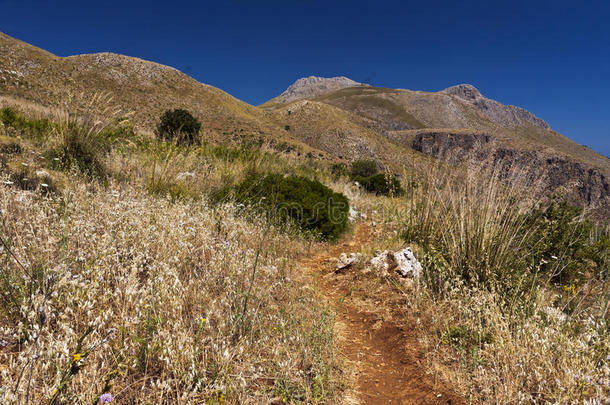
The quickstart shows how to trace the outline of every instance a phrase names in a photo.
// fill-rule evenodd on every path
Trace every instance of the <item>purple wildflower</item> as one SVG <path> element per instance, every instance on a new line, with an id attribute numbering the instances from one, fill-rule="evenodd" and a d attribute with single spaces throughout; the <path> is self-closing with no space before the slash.
<path id="1" fill-rule="evenodd" d="M 101 404 L 107 404 L 112 402 L 113 401 L 113 397 L 111 393 L 103 393 L 99 398 L 100 405 Z"/>

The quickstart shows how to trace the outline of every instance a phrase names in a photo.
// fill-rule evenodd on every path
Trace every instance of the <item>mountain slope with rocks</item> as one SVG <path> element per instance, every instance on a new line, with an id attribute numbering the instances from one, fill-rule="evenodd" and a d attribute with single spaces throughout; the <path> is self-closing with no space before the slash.
<path id="1" fill-rule="evenodd" d="M 46 108 L 64 108 L 74 111 L 96 108 L 100 110 L 107 106 L 90 106 L 93 95 L 107 95 L 106 99 L 111 99 L 111 106 L 131 115 L 130 119 L 141 132 L 152 133 L 161 114 L 169 108 L 187 108 L 202 122 L 202 133 L 205 138 L 221 142 L 228 142 L 235 138 L 247 136 L 292 143 L 308 150 L 307 146 L 290 136 L 274 118 L 274 114 L 262 110 L 237 99 L 217 88 L 199 82 L 174 68 L 137 58 L 110 53 L 85 54 L 66 57 L 60 57 L 0 33 L 0 97 L 30 106 L 38 106 Z"/>
<path id="2" fill-rule="evenodd" d="M 478 89 L 468 84 L 461 84 L 436 92 L 429 92 L 382 88 L 365 85 L 347 87 L 310 98 L 308 102 L 317 103 L 319 111 L 325 105 L 335 107 L 351 114 L 350 124 L 358 123 L 360 134 L 367 132 L 368 136 L 359 135 L 359 150 L 373 150 L 373 144 L 383 144 L 380 138 L 386 138 L 401 146 L 402 151 L 408 150 L 446 161 L 453 165 L 475 162 L 489 166 L 501 166 L 512 173 L 518 170 L 537 178 L 542 178 L 544 192 L 557 192 L 569 199 L 572 203 L 588 207 L 606 218 L 610 213 L 610 159 L 572 141 L 552 129 L 548 123 L 520 107 L 509 105 L 484 97 Z M 333 137 L 329 136 L 325 145 L 317 145 L 333 155 L 345 149 L 345 145 L 332 142 Z M 296 108 L 294 103 L 262 105 L 268 109 L 279 112 Z M 313 130 L 307 132 L 295 126 L 295 135 L 306 139 Z M 310 126 L 320 125 L 320 120 L 312 116 Z M 326 133 L 324 128 L 319 128 L 318 139 Z M 335 120 L 335 125 L 344 128 L 350 127 Z M 367 148 L 361 143 L 366 139 Z"/>
<path id="3" fill-rule="evenodd" d="M 252 106 L 214 87 L 201 83 L 173 68 L 136 58 L 110 53 L 101 53 L 60 57 L 0 33 L 0 101 L 41 109 L 64 108 L 74 111 L 90 109 L 94 94 L 104 94 L 111 98 L 112 105 L 126 113 L 139 131 L 151 134 L 162 112 L 171 108 L 187 108 L 202 122 L 202 136 L 209 141 L 219 143 L 250 142 L 258 140 L 293 145 L 287 149 L 328 161 L 349 161 L 362 158 L 373 158 L 389 170 L 400 172 L 402 168 L 419 170 L 439 159 L 458 165 L 468 161 L 493 163 L 531 171 L 547 179 L 547 191 L 560 191 L 569 197 L 571 202 L 605 212 L 610 211 L 610 160 L 552 130 L 546 122 L 523 109 L 486 98 L 473 85 L 461 84 L 436 92 L 428 92 L 374 87 L 343 77 L 325 78 L 312 76 L 297 80 L 280 95 L 259 107 Z M 483 134 L 487 142 L 471 142 L 471 134 Z M 104 106 L 93 106 L 103 113 Z"/>
<path id="4" fill-rule="evenodd" d="M 282 104 L 308 98 L 312 98 L 338 90 L 345 88 L 361 86 L 362 84 L 343 76 L 339 77 L 326 78 L 313 76 L 303 78 L 299 79 L 291 85 L 279 96 L 269 101 L 268 104 Z"/>

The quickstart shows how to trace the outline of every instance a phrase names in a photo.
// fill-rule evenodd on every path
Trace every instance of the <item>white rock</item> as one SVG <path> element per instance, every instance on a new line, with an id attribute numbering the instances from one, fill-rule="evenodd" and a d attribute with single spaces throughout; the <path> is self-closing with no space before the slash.
<path id="1" fill-rule="evenodd" d="M 192 172 L 181 172 L 176 175 L 176 180 L 181 181 L 190 180 L 195 178 L 195 174 Z"/>
<path id="2" fill-rule="evenodd" d="M 360 253 L 350 253 L 349 257 L 346 253 L 345 253 L 342 253 L 339 258 L 338 258 L 336 267 L 336 271 L 339 271 L 347 268 L 359 262 L 361 255 Z"/>
<path id="3" fill-rule="evenodd" d="M 370 260 L 370 264 L 377 270 L 384 272 L 384 273 L 388 271 L 389 267 L 388 258 L 389 252 L 386 250 L 382 252 L 378 250 L 375 253 L 374 257 Z"/>
<path id="4" fill-rule="evenodd" d="M 370 261 L 371 266 L 385 274 L 391 269 L 395 270 L 401 277 L 417 278 L 420 276 L 422 268 L 421 265 L 412 252 L 411 248 L 406 248 L 395 252 L 390 252 L 386 250 L 382 252 L 378 250 Z"/>
<path id="5" fill-rule="evenodd" d="M 396 271 L 403 277 L 419 278 L 422 269 L 421 265 L 414 255 L 411 248 L 406 248 L 399 251 L 394 252 L 393 256 L 395 261 L 397 265 Z"/>
<path id="6" fill-rule="evenodd" d="M 350 205 L 349 212 L 349 220 L 353 222 L 354 221 L 355 221 L 360 217 L 360 213 L 354 208 L 351 206 Z"/>

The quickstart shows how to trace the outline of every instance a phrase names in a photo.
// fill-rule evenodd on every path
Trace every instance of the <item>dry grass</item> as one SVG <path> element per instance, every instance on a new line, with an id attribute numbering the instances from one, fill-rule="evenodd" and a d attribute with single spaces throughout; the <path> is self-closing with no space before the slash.
<path id="1" fill-rule="evenodd" d="M 333 315 L 294 267 L 294 259 L 305 252 L 307 243 L 296 234 L 281 232 L 269 226 L 264 218 L 236 213 L 229 205 L 211 210 L 203 198 L 213 187 L 240 180 L 251 171 L 303 174 L 328 181 L 332 177 L 312 160 L 277 153 L 267 144 L 254 149 L 207 146 L 181 148 L 131 131 L 129 125 L 82 114 L 75 116 L 57 114 L 59 120 L 38 136 L 0 126 L 3 181 L 22 165 L 32 173 L 44 168 L 59 186 L 56 194 L 42 194 L 39 189 L 21 191 L 15 184 L 0 184 L 2 278 L 0 284 L 0 398 L 6 402 L 93 403 L 103 392 L 112 392 L 120 403 L 249 403 L 334 401 L 340 383 L 332 340 Z M 415 251 L 426 267 L 420 284 L 401 289 L 413 313 L 419 313 L 421 340 L 427 350 L 429 366 L 476 403 L 600 403 L 610 395 L 608 316 L 609 287 L 599 279 L 590 278 L 576 288 L 561 289 L 537 277 L 536 268 L 526 267 L 530 230 L 521 215 L 533 205 L 516 180 L 508 188 L 497 176 L 469 168 L 450 176 L 442 165 L 421 178 L 404 175 L 405 198 L 377 197 L 347 188 L 343 179 L 331 184 L 384 224 L 377 246 L 366 246 L 369 256 L 375 248 L 396 248 L 406 241 L 415 243 Z M 81 129 L 75 135 L 107 143 L 108 150 L 98 156 L 108 176 L 105 183 L 72 170 L 54 171 L 42 151 L 56 150 L 70 141 L 68 129 L 75 124 Z"/>
<path id="2" fill-rule="evenodd" d="M 61 393 L 62 402 L 87 403 L 103 392 L 105 383 L 112 379 L 112 391 L 121 402 L 145 403 L 156 402 L 189 403 L 208 400 L 224 394 L 229 403 L 266 402 L 275 396 L 312 401 L 328 395 L 333 390 L 332 313 L 317 305 L 313 295 L 303 288 L 290 260 L 304 250 L 301 242 L 269 230 L 259 221 L 243 222 L 226 206 L 215 213 L 203 205 L 173 203 L 117 186 L 104 189 L 82 185 L 70 190 L 60 200 L 38 199 L 30 193 L 1 188 L 1 195 L 5 267 L 2 312 L 2 397 L 5 402 L 23 402 L 27 395 L 37 402 L 50 398 L 59 385 L 63 370 L 70 367 L 73 354 L 87 354 Z M 257 258 L 256 278 L 251 279 Z M 80 349 L 78 339 L 86 335 Z"/>
<path id="3" fill-rule="evenodd" d="M 290 163 L 266 148 L 242 154 L 220 153 L 212 146 L 181 148 L 126 131 L 117 133 L 113 118 L 100 121 L 93 116 L 62 114 L 41 137 L 4 127 L 1 136 L 21 145 L 19 154 L 3 155 L 11 163 L 1 169 L 3 182 L 13 166 L 26 164 L 31 171 L 44 170 L 62 183 L 57 194 L 42 195 L 39 189 L 23 191 L 14 184 L 0 182 L 0 203 L 2 276 L 0 286 L 0 399 L 6 403 L 94 403 L 103 392 L 111 392 L 119 403 L 223 403 L 318 402 L 334 396 L 339 383 L 332 341 L 333 312 L 313 293 L 294 266 L 294 259 L 303 254 L 308 244 L 295 233 L 276 230 L 256 214 L 236 214 L 231 206 L 210 209 L 201 198 L 166 198 L 166 192 L 151 192 L 150 181 L 179 185 L 191 195 L 202 196 L 213 187 L 241 177 L 249 170 L 284 170 Z M 108 150 L 98 156 L 108 176 L 103 183 L 80 170 L 50 169 L 54 161 L 39 152 L 59 149 L 74 139 L 103 141 Z M 194 175 L 178 181 L 175 176 L 191 171 Z M 293 170 L 313 171 L 305 166 Z"/>
<path id="4" fill-rule="evenodd" d="M 610 338 L 608 325 L 610 292 L 609 280 L 593 275 L 594 267 L 579 285 L 555 286 L 535 267 L 528 266 L 532 239 L 536 232 L 525 222 L 523 214 L 536 202 L 528 200 L 530 193 L 524 193 L 523 182 L 515 179 L 511 186 L 498 182 L 498 174 L 471 167 L 454 176 L 450 176 L 440 167 L 417 179 L 418 187 L 410 187 L 404 199 L 383 199 L 354 195 L 358 205 L 368 212 L 377 212 L 377 221 L 383 223 L 383 232 L 373 249 L 395 249 L 407 242 L 415 248 L 416 255 L 424 264 L 424 274 L 418 285 L 396 285 L 403 293 L 409 313 L 418 314 L 419 331 L 430 369 L 462 392 L 467 399 L 475 403 L 578 403 L 601 404 L 610 396 Z M 558 251 L 556 269 L 567 265 L 569 259 Z"/>

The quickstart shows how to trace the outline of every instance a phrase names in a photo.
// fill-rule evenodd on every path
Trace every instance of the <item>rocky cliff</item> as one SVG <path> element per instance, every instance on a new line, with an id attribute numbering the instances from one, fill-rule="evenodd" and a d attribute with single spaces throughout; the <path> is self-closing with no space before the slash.
<path id="1" fill-rule="evenodd" d="M 610 179 L 600 170 L 557 154 L 553 155 L 536 151 L 528 151 L 511 149 L 497 145 L 493 136 L 488 134 L 441 131 L 422 131 L 416 135 L 412 141 L 412 147 L 419 152 L 445 160 L 453 164 L 462 164 L 470 162 L 492 166 L 498 169 L 501 176 L 505 178 L 522 175 L 524 181 L 534 184 L 543 190 L 559 194 L 575 205 L 586 205 L 598 218 L 610 218 Z"/>

